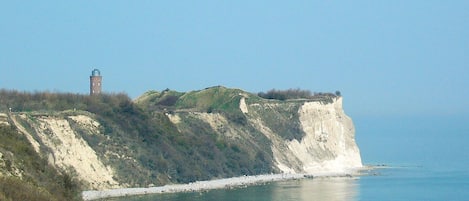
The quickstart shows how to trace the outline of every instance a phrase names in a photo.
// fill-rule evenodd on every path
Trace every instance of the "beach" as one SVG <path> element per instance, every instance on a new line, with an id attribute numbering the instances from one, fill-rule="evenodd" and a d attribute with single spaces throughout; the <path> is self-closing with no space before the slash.
<path id="1" fill-rule="evenodd" d="M 270 174 L 251 176 L 244 176 L 220 179 L 204 181 L 199 181 L 186 184 L 174 184 L 156 187 L 140 188 L 125 188 L 95 191 L 85 191 L 81 193 L 84 200 L 94 200 L 106 198 L 140 195 L 164 193 L 172 193 L 187 192 L 202 191 L 216 189 L 240 187 L 251 185 L 277 181 L 311 178 L 322 177 L 337 177 L 352 176 L 359 174 L 358 171 L 351 171 L 353 172 L 333 173 L 309 174 Z"/>

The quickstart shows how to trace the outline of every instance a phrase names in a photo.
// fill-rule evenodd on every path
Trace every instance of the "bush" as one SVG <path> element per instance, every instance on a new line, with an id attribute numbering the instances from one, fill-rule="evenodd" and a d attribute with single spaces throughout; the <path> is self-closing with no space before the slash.
<path id="1" fill-rule="evenodd" d="M 263 92 L 258 93 L 258 96 L 268 99 L 275 99 L 279 100 L 294 99 L 307 98 L 311 98 L 311 91 L 307 90 L 302 90 L 298 88 L 297 89 L 279 90 L 272 89 L 265 93 Z"/>
<path id="2" fill-rule="evenodd" d="M 325 102 L 331 102 L 333 97 L 334 98 L 342 95 L 341 94 L 340 91 L 336 91 L 335 94 L 331 93 L 328 93 L 316 92 L 312 94 L 311 91 L 307 90 L 302 90 L 298 88 L 297 89 L 279 90 L 274 89 L 270 90 L 267 92 L 259 92 L 258 95 L 259 97 L 267 99 L 283 100 L 294 99 L 307 99 L 320 101 Z"/>
<path id="3" fill-rule="evenodd" d="M 39 201 L 44 201 L 59 200 L 53 197 L 50 193 L 45 190 L 26 182 L 14 177 L 4 177 L 0 176 L 0 200 L 10 200 L 14 201 L 18 200 Z"/>
<path id="4" fill-rule="evenodd" d="M 158 102 L 158 105 L 167 106 L 174 106 L 179 98 L 179 96 L 169 95 L 168 95 Z"/>
<path id="5" fill-rule="evenodd" d="M 336 96 L 341 96 L 341 92 L 337 90 L 335 93 Z"/>

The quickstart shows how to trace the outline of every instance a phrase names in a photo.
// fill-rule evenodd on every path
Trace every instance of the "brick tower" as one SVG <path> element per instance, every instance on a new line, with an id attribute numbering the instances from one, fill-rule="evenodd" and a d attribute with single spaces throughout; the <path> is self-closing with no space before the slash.
<path id="1" fill-rule="evenodd" d="M 102 83 L 102 75 L 101 77 L 100 72 L 98 69 L 94 69 L 90 77 L 90 95 L 97 95 L 101 93 Z"/>

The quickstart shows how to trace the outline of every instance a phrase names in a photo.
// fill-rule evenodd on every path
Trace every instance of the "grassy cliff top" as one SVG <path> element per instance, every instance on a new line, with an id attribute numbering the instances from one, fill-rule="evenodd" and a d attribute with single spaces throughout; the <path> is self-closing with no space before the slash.
<path id="1" fill-rule="evenodd" d="M 243 97 L 258 97 L 255 95 L 245 91 L 238 89 L 227 88 L 222 86 L 217 86 L 213 87 L 209 87 L 202 90 L 199 90 L 187 92 L 179 92 L 167 89 L 161 92 L 153 91 L 146 92 L 135 100 L 137 104 L 144 108 L 152 110 L 155 109 L 182 110 L 201 111 L 222 110 L 229 111 L 239 107 L 239 100 Z"/>
<path id="2" fill-rule="evenodd" d="M 148 91 L 134 101 L 136 103 L 143 108 L 153 110 L 179 110 L 202 111 L 210 112 L 215 110 L 226 111 L 233 111 L 239 109 L 239 100 L 243 97 L 247 98 L 250 103 L 258 102 L 260 103 L 267 102 L 300 101 L 298 102 L 311 101 L 332 102 L 333 98 L 340 96 L 340 92 L 336 92 L 336 94 L 328 93 L 316 93 L 312 94 L 310 91 L 297 89 L 279 90 L 271 90 L 265 93 L 263 92 L 256 94 L 244 91 L 240 89 L 228 88 L 221 86 L 215 86 L 199 90 L 187 92 L 179 92 L 167 89 L 160 92 L 156 91 Z"/>

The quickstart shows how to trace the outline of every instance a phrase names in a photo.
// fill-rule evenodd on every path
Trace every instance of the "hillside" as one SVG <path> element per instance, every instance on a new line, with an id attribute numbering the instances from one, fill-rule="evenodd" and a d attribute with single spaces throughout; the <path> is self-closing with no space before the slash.
<path id="1" fill-rule="evenodd" d="M 342 109 L 342 97 L 330 95 L 304 99 L 293 99 L 281 100 L 265 99 L 245 91 L 218 86 L 190 92 L 178 92 L 169 90 L 148 92 L 133 101 L 123 94 L 106 94 L 98 96 L 88 96 L 73 94 L 39 93 L 32 94 L 4 90 L 0 91 L 0 119 L 10 131 L 4 133 L 14 133 L 29 150 L 26 155 L 39 155 L 33 159 L 40 162 L 43 167 L 52 167 L 56 175 L 70 179 L 74 182 L 73 189 L 80 190 L 155 186 L 173 183 L 185 183 L 201 180 L 247 175 L 288 172 L 338 172 L 362 166 L 359 151 L 354 139 L 354 130 L 352 120 L 345 115 Z M 42 188 L 38 182 L 44 179 L 38 176 L 32 176 L 34 181 L 26 180 L 16 174 L 14 169 L 3 166 L 0 160 L 0 167 L 2 178 L 15 178 L 38 188 Z M 6 154 L 11 152 L 10 157 L 16 160 L 16 152 L 2 148 L 0 157 L 4 162 Z"/>
<path id="2" fill-rule="evenodd" d="M 8 201 L 21 200 L 41 201 L 62 200 L 80 200 L 79 192 L 81 188 L 80 183 L 68 173 L 64 170 L 57 168 L 48 163 L 46 159 L 40 157 L 28 140 L 25 136 L 19 133 L 17 129 L 8 122 L 8 117 L 5 113 L 0 113 L 0 200 Z"/>

